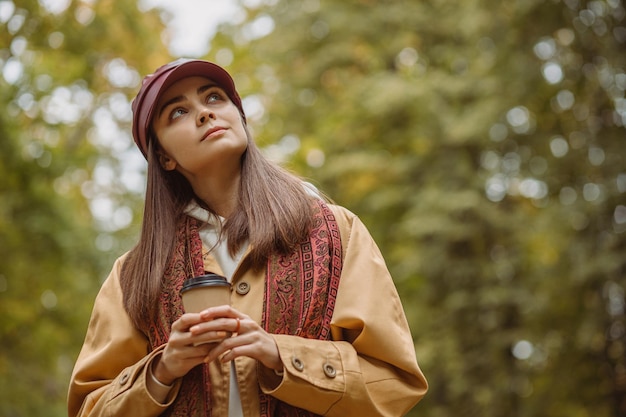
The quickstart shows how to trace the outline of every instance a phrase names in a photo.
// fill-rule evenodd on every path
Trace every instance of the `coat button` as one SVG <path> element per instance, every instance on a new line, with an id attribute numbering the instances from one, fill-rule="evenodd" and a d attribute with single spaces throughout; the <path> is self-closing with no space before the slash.
<path id="1" fill-rule="evenodd" d="M 246 295 L 250 290 L 250 284 L 245 281 L 240 281 L 236 286 L 236 292 L 240 295 Z"/>
<path id="2" fill-rule="evenodd" d="M 304 369 L 304 364 L 302 360 L 296 357 L 293 357 L 291 361 L 295 369 L 299 371 L 303 371 Z"/>
<path id="3" fill-rule="evenodd" d="M 328 378 L 335 378 L 337 374 L 336 370 L 331 364 L 327 363 L 323 365 L 323 369 L 324 373 Z"/>
<path id="4" fill-rule="evenodd" d="M 119 381 L 120 385 L 123 385 L 127 383 L 130 377 L 130 373 L 128 371 L 121 376 Z"/>

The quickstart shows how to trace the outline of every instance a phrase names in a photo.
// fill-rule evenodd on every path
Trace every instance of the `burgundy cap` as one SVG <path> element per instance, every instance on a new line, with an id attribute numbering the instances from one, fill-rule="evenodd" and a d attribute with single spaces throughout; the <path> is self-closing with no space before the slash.
<path id="1" fill-rule="evenodd" d="M 192 76 L 200 76 L 208 78 L 217 83 L 225 92 L 239 110 L 245 123 L 245 116 L 240 98 L 236 90 L 233 79 L 225 69 L 213 63 L 201 60 L 185 59 L 179 59 L 160 67 L 152 74 L 146 76 L 142 81 L 142 85 L 136 97 L 132 102 L 133 119 L 132 132 L 134 140 L 146 159 L 147 157 L 150 124 L 152 120 L 154 108 L 159 99 L 162 92 L 179 80 Z"/>

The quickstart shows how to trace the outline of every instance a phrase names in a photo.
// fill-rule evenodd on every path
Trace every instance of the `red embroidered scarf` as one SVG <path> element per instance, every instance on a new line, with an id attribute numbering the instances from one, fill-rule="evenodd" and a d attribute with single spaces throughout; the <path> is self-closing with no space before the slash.
<path id="1" fill-rule="evenodd" d="M 330 340 L 330 323 L 333 313 L 342 266 L 342 252 L 340 232 L 332 211 L 324 202 L 318 201 L 314 211 L 314 220 L 309 240 L 302 243 L 298 249 L 288 256 L 275 256 L 268 260 L 262 324 L 266 331 L 276 334 L 291 334 L 306 338 Z M 167 342 L 172 324 L 183 312 L 180 290 L 185 279 L 204 273 L 202 254 L 202 243 L 198 233 L 199 221 L 184 215 L 178 226 L 176 247 L 165 274 L 157 319 L 147 332 L 153 349 Z M 211 388 L 207 365 L 201 365 L 194 368 L 185 376 L 178 397 L 163 415 L 175 417 L 211 417 Z M 313 413 L 285 404 L 268 395 L 260 394 L 261 417 L 314 417 Z"/>

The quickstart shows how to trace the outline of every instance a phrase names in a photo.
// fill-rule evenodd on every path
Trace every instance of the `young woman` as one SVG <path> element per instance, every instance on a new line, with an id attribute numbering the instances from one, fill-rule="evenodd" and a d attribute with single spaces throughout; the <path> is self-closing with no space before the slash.
<path id="1" fill-rule="evenodd" d="M 424 396 L 428 385 L 417 364 L 413 342 L 398 294 L 379 250 L 361 221 L 346 209 L 325 202 L 311 187 L 264 158 L 248 133 L 242 103 L 229 73 L 213 63 L 197 60 L 178 60 L 162 67 L 145 78 L 133 105 L 133 137 L 148 162 L 147 188 L 143 223 L 139 244 L 117 261 L 97 296 L 84 343 L 73 372 L 69 392 L 69 416 L 210 416 L 214 417 L 325 416 L 402 416 Z M 184 280 L 207 272 L 225 275 L 232 285 L 231 304 L 210 308 L 200 313 L 184 313 L 180 292 Z"/>

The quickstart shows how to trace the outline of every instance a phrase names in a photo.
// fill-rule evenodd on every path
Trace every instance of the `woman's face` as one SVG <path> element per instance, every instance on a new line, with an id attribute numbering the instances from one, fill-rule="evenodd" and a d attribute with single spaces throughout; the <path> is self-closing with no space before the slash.
<path id="1" fill-rule="evenodd" d="M 207 78 L 194 76 L 179 80 L 163 93 L 155 108 L 152 126 L 160 145 L 160 162 L 165 170 L 178 170 L 191 182 L 209 175 L 234 169 L 239 170 L 241 157 L 247 146 L 247 135 L 238 109 L 219 86 Z"/>

